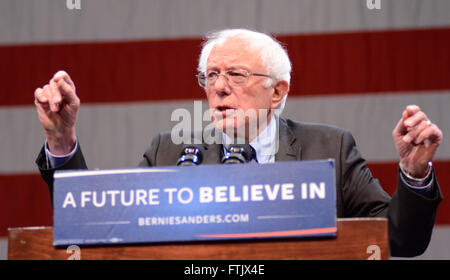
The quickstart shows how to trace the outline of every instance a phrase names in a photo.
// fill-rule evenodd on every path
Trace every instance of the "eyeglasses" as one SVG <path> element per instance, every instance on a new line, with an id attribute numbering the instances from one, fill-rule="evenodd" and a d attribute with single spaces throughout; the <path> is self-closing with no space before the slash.
<path id="1" fill-rule="evenodd" d="M 233 86 L 242 86 L 246 84 L 251 76 L 260 76 L 270 78 L 275 80 L 275 77 L 269 75 L 263 74 L 258 74 L 249 72 L 243 69 L 236 69 L 232 70 L 228 70 L 223 74 L 217 71 L 209 71 L 205 73 L 200 73 L 196 76 L 198 80 L 199 85 L 204 88 L 214 86 L 220 75 L 224 76 L 227 81 Z"/>

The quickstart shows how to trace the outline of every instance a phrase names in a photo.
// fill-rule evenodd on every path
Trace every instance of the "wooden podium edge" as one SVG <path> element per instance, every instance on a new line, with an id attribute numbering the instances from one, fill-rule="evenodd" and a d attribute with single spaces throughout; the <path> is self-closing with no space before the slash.
<path id="1" fill-rule="evenodd" d="M 179 243 L 116 245 L 63 248 L 53 246 L 53 227 L 34 227 L 10 228 L 8 238 L 8 260 L 29 260 L 38 259 L 50 260 L 55 259 L 64 260 L 73 258 L 99 260 L 170 260 L 300 260 L 304 259 L 311 260 L 321 259 L 325 260 L 350 259 L 389 259 L 387 218 L 339 218 L 337 222 L 337 234 L 336 238 L 302 239 L 298 238 L 280 239 L 261 239 L 242 241 L 226 241 Z"/>

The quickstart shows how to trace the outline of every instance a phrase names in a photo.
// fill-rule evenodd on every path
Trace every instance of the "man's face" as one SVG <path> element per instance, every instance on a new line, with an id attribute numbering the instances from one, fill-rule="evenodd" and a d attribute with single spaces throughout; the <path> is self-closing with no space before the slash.
<path id="1" fill-rule="evenodd" d="M 217 129 L 226 131 L 229 136 L 231 131 L 237 132 L 235 130 L 244 126 L 248 129 L 249 122 L 254 123 L 255 120 L 251 118 L 236 117 L 238 108 L 248 116 L 254 116 L 250 112 L 254 110 L 255 115 L 259 109 L 265 109 L 266 118 L 270 109 L 275 109 L 278 104 L 274 104 L 272 97 L 274 91 L 274 87 L 263 87 L 267 78 L 258 76 L 250 76 L 246 84 L 238 86 L 229 81 L 221 74 L 214 84 L 206 88 L 207 97 L 212 114 L 212 119 Z M 215 46 L 212 50 L 207 61 L 207 73 L 210 71 L 216 71 L 222 74 L 230 70 L 243 69 L 251 73 L 268 74 L 262 63 L 259 52 L 249 48 L 247 43 L 243 38 L 234 37 L 228 39 L 225 43 Z"/>

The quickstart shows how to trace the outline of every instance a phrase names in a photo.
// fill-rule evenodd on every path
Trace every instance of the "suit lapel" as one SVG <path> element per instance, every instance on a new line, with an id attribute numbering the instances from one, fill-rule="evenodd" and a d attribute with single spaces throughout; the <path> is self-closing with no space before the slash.
<path id="1" fill-rule="evenodd" d="M 298 141 L 287 124 L 285 119 L 281 118 L 279 120 L 279 136 L 278 151 L 275 157 L 275 161 L 290 161 L 301 160 L 301 147 Z"/>
<path id="2" fill-rule="evenodd" d="M 203 137 L 205 135 L 211 136 L 215 138 L 217 131 L 214 129 L 209 129 L 205 131 L 205 134 L 202 133 L 202 138 L 203 147 L 204 151 L 203 156 L 203 163 L 206 164 L 216 164 L 221 163 L 221 161 L 223 150 L 223 145 L 221 144 L 222 138 L 223 137 L 216 137 L 217 138 L 214 142 L 213 144 L 208 144 L 206 140 Z"/>
<path id="3" fill-rule="evenodd" d="M 204 144 L 204 149 L 205 149 L 203 161 L 204 164 L 216 164 L 221 163 L 221 159 L 223 150 L 222 148 L 222 144 Z"/>

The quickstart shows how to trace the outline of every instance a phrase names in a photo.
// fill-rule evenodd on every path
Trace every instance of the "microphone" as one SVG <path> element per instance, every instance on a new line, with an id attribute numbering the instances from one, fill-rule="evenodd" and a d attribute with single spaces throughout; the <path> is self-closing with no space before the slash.
<path id="1" fill-rule="evenodd" d="M 222 158 L 222 163 L 225 164 L 248 163 L 253 159 L 257 160 L 256 159 L 256 153 L 254 149 L 248 144 L 245 144 L 241 145 L 230 145 L 230 146 Z"/>
<path id="2" fill-rule="evenodd" d="M 177 162 L 177 166 L 182 166 L 197 165 L 201 164 L 203 158 L 202 153 L 200 149 L 194 146 L 189 146 L 184 148 L 178 161 Z"/>

